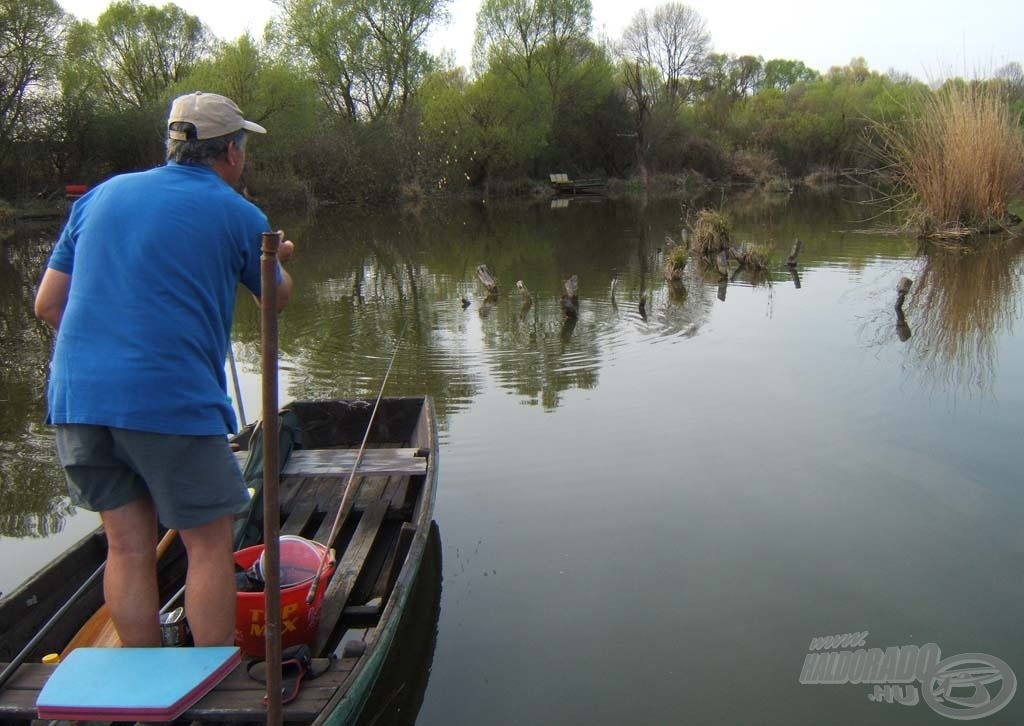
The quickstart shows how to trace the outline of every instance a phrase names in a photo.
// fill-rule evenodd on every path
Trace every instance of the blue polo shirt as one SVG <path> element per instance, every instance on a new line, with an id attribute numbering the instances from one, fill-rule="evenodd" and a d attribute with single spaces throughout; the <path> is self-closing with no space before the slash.
<path id="1" fill-rule="evenodd" d="M 69 296 L 56 340 L 48 392 L 48 420 L 54 424 L 94 424 L 161 433 L 197 435 L 227 434 L 237 428 L 226 386 L 224 367 L 238 282 L 259 295 L 261 234 L 270 229 L 265 215 L 206 167 L 172 164 L 150 170 L 117 176 L 99 185 L 77 201 L 49 260 L 49 267 L 71 275 Z"/>

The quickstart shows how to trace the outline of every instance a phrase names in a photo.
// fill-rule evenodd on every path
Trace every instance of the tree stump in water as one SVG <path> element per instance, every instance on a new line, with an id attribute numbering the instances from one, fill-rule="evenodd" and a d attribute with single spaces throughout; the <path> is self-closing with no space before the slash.
<path id="1" fill-rule="evenodd" d="M 912 281 L 906 277 L 902 277 L 899 281 L 897 287 L 897 299 L 895 305 L 895 310 L 897 318 L 896 328 L 898 336 L 901 342 L 906 342 L 911 336 L 911 329 L 905 318 L 903 307 L 904 301 L 912 286 Z"/>
<path id="2" fill-rule="evenodd" d="M 491 273 L 486 264 L 479 264 L 476 271 L 478 278 L 487 290 L 489 296 L 495 296 L 498 292 L 498 282 Z"/>
<path id="3" fill-rule="evenodd" d="M 728 247 L 719 252 L 716 258 L 716 266 L 721 276 L 728 277 L 729 271 L 728 265 L 729 253 Z"/>
<path id="4" fill-rule="evenodd" d="M 792 268 L 796 267 L 798 256 L 802 246 L 802 241 L 797 237 L 785 264 L 789 267 Z"/>
<path id="5" fill-rule="evenodd" d="M 560 304 L 565 314 L 570 317 L 576 317 L 578 314 L 578 279 L 576 275 L 573 275 L 563 282 L 562 291 L 560 297 Z"/>
<path id="6" fill-rule="evenodd" d="M 913 282 L 908 278 L 904 276 L 899 281 L 897 287 L 897 299 L 895 305 L 895 309 L 902 317 L 902 307 L 906 297 L 910 290 Z"/>

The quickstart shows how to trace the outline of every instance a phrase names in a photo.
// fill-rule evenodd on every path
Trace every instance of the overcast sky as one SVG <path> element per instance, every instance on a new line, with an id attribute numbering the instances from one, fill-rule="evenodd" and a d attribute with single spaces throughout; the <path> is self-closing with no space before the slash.
<path id="1" fill-rule="evenodd" d="M 1011 61 L 1024 62 L 1024 48 L 1020 30 L 1024 15 L 1022 0 L 861 0 L 841 3 L 830 0 L 692 0 L 686 3 L 704 17 L 716 52 L 799 60 L 822 72 L 862 55 L 871 69 L 884 72 L 892 69 L 907 72 L 923 80 L 937 80 L 951 75 L 984 76 Z M 265 23 L 278 10 L 271 0 L 176 0 L 177 5 L 202 19 L 221 39 L 232 40 L 248 29 L 258 38 Z M 481 0 L 452 0 L 450 24 L 433 32 L 430 45 L 435 52 L 445 48 L 454 52 L 457 63 L 469 66 L 475 16 Z M 594 32 L 616 39 L 639 6 L 653 10 L 660 2 L 635 4 L 626 0 L 593 0 Z M 107 6 L 110 0 L 59 0 L 63 7 L 76 16 L 94 21 Z M 167 0 L 157 0 L 150 4 L 163 5 Z"/>

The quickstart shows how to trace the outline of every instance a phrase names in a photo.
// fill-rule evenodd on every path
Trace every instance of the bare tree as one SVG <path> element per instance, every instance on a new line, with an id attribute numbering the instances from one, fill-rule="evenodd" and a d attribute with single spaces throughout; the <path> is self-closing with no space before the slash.
<path id="1" fill-rule="evenodd" d="M 692 91 L 692 87 L 703 71 L 710 49 L 710 37 L 704 20 L 697 12 L 685 5 L 677 2 L 670 2 L 660 6 L 651 15 L 644 9 L 639 10 L 624 30 L 621 51 L 627 58 L 655 68 L 663 78 L 667 95 L 673 102 L 684 101 Z"/>

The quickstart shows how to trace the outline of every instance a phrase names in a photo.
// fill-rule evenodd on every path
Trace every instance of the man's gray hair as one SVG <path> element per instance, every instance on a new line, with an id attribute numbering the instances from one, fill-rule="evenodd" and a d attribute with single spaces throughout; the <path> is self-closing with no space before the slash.
<path id="1" fill-rule="evenodd" d="M 238 148 L 243 148 L 247 135 L 245 129 L 240 129 L 234 133 L 209 139 L 199 140 L 194 138 L 194 126 L 186 122 L 173 122 L 171 126 L 172 130 L 191 131 L 189 140 L 179 140 L 168 138 L 166 146 L 166 160 L 181 164 L 211 166 L 215 161 L 223 157 L 226 153 L 230 142 L 234 141 Z"/>

